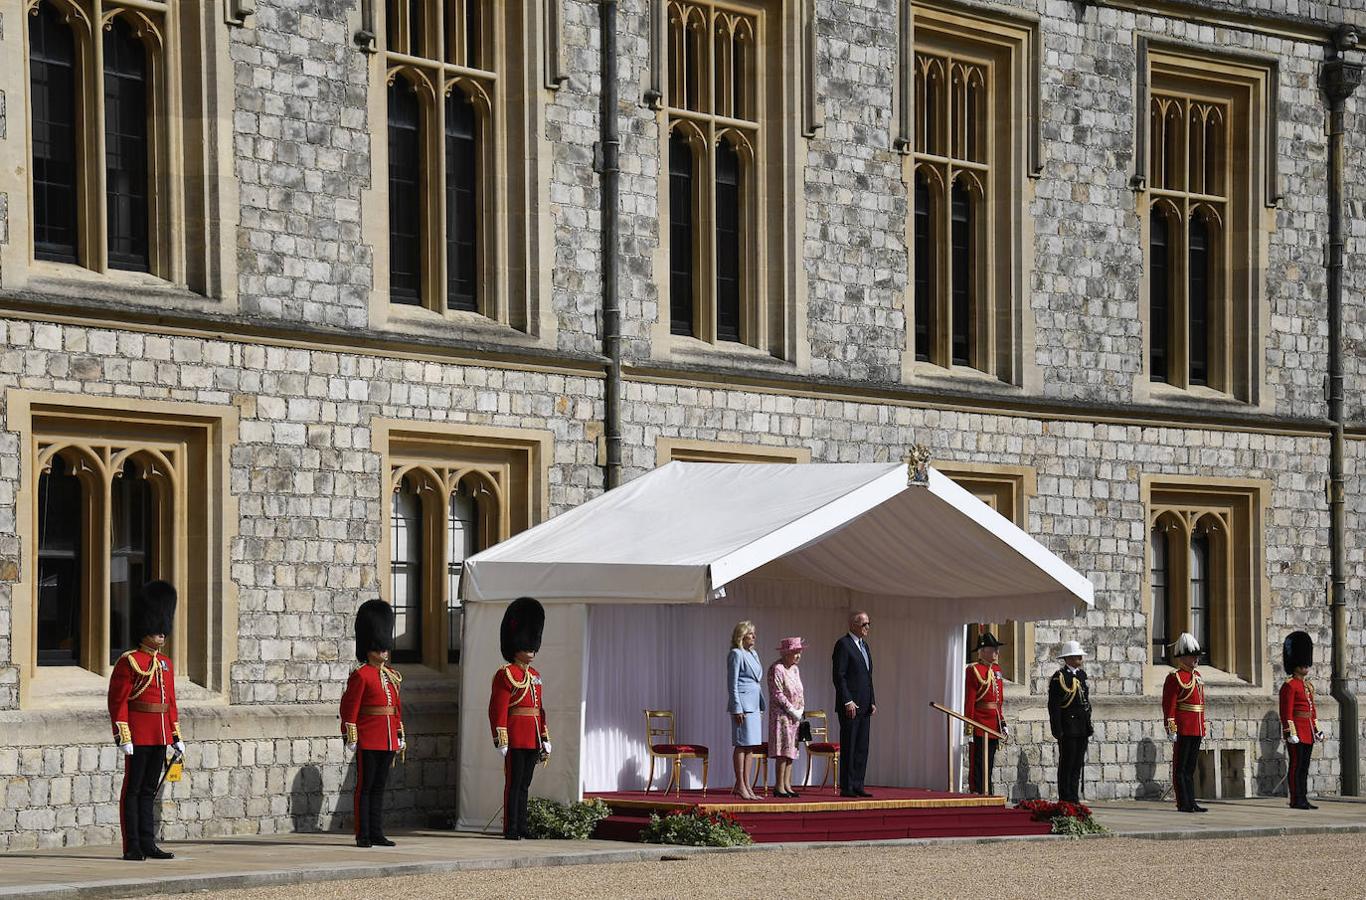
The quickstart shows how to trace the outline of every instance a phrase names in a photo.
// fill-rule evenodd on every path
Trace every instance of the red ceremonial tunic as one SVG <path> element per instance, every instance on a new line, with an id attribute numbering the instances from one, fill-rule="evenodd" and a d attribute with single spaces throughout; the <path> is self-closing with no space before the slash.
<path id="1" fill-rule="evenodd" d="M 1177 670 L 1169 674 L 1164 685 L 1162 703 L 1167 733 L 1182 736 L 1203 737 L 1207 735 L 1208 727 L 1205 710 L 1205 701 L 1203 681 L 1197 670 L 1193 669 L 1188 672 Z"/>
<path id="2" fill-rule="evenodd" d="M 1001 732 L 1004 722 L 1004 695 L 1003 680 L 1000 667 L 996 664 L 973 663 L 967 666 L 965 682 L 964 716 Z M 979 729 L 973 728 L 973 737 L 980 737 L 987 734 Z"/>
<path id="3" fill-rule="evenodd" d="M 124 653 L 113 666 L 108 691 L 108 707 L 115 739 L 121 744 L 131 743 L 137 746 L 168 745 L 180 739 L 172 662 L 160 652 L 141 647 Z"/>
<path id="4" fill-rule="evenodd" d="M 1311 745 L 1318 730 L 1314 688 L 1311 682 L 1298 676 L 1292 676 L 1283 684 L 1279 694 L 1279 707 L 1283 733 L 1288 736 L 1292 732 L 1296 734 L 1302 744 Z"/>
<path id="5" fill-rule="evenodd" d="M 398 751 L 400 740 L 404 739 L 399 688 L 402 678 L 398 672 L 385 664 L 378 667 L 365 662 L 351 673 L 340 703 L 340 712 L 343 734 L 348 743 L 356 743 L 361 750 Z"/>
<path id="6" fill-rule="evenodd" d="M 509 664 L 500 668 L 493 678 L 489 707 L 489 719 L 496 747 L 508 747 L 512 749 L 538 749 L 550 739 L 544 710 L 541 678 L 535 668 Z"/>

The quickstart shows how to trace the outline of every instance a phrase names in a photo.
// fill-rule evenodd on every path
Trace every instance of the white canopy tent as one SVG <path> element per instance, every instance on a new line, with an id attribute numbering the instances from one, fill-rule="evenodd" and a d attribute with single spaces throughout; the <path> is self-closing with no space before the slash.
<path id="1" fill-rule="evenodd" d="M 733 625 L 744 618 L 755 622 L 765 665 L 782 636 L 803 635 L 809 647 L 800 664 L 808 709 L 829 709 L 835 735 L 829 653 L 853 609 L 867 610 L 874 624 L 869 640 L 879 704 L 873 724 L 868 783 L 944 787 L 944 725 L 927 701 L 962 705 L 965 622 L 1065 618 L 1092 603 L 1092 584 L 1023 531 L 936 470 L 928 469 L 926 483 L 911 485 L 905 464 L 715 464 L 673 462 L 469 559 L 464 567 L 465 638 L 461 718 L 460 826 L 482 829 L 502 803 L 501 759 L 493 749 L 486 717 L 489 678 L 501 663 L 497 634 L 505 603 L 519 596 L 536 596 L 547 608 L 546 634 L 536 665 L 544 678 L 554 755 L 533 786 L 534 793 L 568 802 L 588 791 L 639 789 L 648 770 L 642 709 L 667 707 L 677 712 L 679 740 L 711 747 L 710 787 L 731 785 L 729 719 L 725 712 L 725 657 Z M 685 787 L 700 785 L 700 770 L 692 764 Z"/>

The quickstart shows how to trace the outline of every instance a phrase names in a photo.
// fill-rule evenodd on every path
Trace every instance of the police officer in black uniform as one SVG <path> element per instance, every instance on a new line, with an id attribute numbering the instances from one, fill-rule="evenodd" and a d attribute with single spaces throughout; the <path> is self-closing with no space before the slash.
<path id="1" fill-rule="evenodd" d="M 1064 666 L 1049 680 L 1048 703 L 1051 731 L 1059 746 L 1057 782 L 1059 801 L 1080 802 L 1080 783 L 1089 739 L 1093 732 L 1087 675 L 1082 666 L 1085 655 L 1077 641 L 1067 641 L 1059 654 Z"/>

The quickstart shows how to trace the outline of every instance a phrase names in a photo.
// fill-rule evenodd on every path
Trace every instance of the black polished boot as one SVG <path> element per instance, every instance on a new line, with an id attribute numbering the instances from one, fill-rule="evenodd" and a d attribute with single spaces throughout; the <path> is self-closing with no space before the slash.
<path id="1" fill-rule="evenodd" d="M 372 846 L 391 847 L 396 846 L 395 842 L 382 835 L 371 839 Z"/>
<path id="2" fill-rule="evenodd" d="M 166 860 L 174 858 L 174 853 L 163 850 L 154 844 L 142 849 L 142 853 L 146 858 L 151 859 Z"/>

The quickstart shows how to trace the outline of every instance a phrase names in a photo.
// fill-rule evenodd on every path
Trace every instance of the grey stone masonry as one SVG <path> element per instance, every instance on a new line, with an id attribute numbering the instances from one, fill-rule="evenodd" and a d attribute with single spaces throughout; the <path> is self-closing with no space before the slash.
<path id="1" fill-rule="evenodd" d="M 1023 678 L 1007 693 L 1015 740 L 1000 757 L 1012 797 L 1053 796 L 1054 747 L 1045 727 L 1044 692 L 1059 642 L 1077 638 L 1088 650 L 1098 729 L 1086 773 L 1088 798 L 1160 795 L 1170 760 L 1152 684 L 1166 670 L 1148 657 L 1146 478 L 1252 487 L 1260 502 L 1256 678 L 1223 677 L 1211 685 L 1212 741 L 1200 775 L 1210 793 L 1277 792 L 1286 765 L 1273 717 L 1283 634 L 1307 629 L 1320 649 L 1315 675 L 1327 739 L 1314 755 L 1313 790 L 1339 791 L 1340 713 L 1328 693 L 1330 523 L 1328 501 L 1327 111 L 1319 80 L 1334 26 L 1366 26 L 1366 0 L 1182 0 L 1153 5 L 1055 0 L 932 0 L 935 5 L 1006 17 L 1038 32 L 1028 80 L 1038 79 L 1039 171 L 1021 179 L 1019 194 L 1020 384 L 1006 384 L 960 370 L 903 383 L 909 292 L 907 161 L 894 146 L 899 0 L 816 0 L 814 81 L 822 128 L 795 143 L 781 164 L 797 197 L 769 215 L 790 224 L 792 334 L 806 335 L 793 360 L 771 360 L 748 348 L 692 349 L 681 363 L 655 342 L 667 329 L 669 236 L 661 203 L 664 112 L 649 108 L 652 0 L 622 0 L 619 5 L 620 241 L 624 477 L 654 469 L 660 439 L 809 451 L 813 463 L 896 461 L 919 442 L 941 461 L 1031 472 L 1023 519 L 1030 533 L 1095 584 L 1095 607 L 1068 620 L 1036 623 Z M 20 470 L 34 440 L 11 402 L 19 390 L 97 408 L 103 404 L 234 419 L 223 447 L 229 504 L 209 600 L 225 603 L 222 691 L 186 684 L 181 704 L 191 749 L 187 779 L 164 794 L 160 815 L 167 838 L 349 828 L 349 764 L 339 739 L 336 706 L 352 663 L 352 611 L 378 592 L 391 507 L 376 423 L 480 426 L 550 438 L 539 480 L 555 516 L 603 492 L 602 176 L 594 169 L 600 122 L 600 3 L 559 0 L 561 86 L 540 90 L 535 142 L 508 178 L 541 177 L 529 240 L 537 259 L 507 261 L 508 273 L 537 271 L 538 323 L 555 329 L 553 340 L 443 317 L 417 333 L 372 324 L 387 302 L 384 143 L 384 84 L 356 39 L 362 0 L 258 0 L 244 26 L 225 27 L 217 52 L 232 63 L 218 115 L 237 199 L 215 212 L 236 236 L 232 297 L 182 297 L 144 273 L 72 271 L 10 241 L 30 232 L 32 162 L 21 3 L 0 0 L 0 190 L 0 851 L 114 840 L 119 770 L 95 674 L 67 697 L 30 689 L 60 673 L 29 665 L 36 616 L 35 473 Z M 1259 254 L 1250 356 L 1257 383 L 1255 403 L 1145 384 L 1147 276 L 1135 167 L 1140 40 L 1275 65 L 1277 201 L 1254 204 Z M 1345 295 L 1350 686 L 1366 701 L 1366 178 L 1366 90 L 1347 101 Z M 459 671 L 412 669 L 408 752 L 394 792 L 394 823 L 442 823 L 456 811 Z M 795 110 L 804 61 L 795 45 L 766 76 Z M 752 0 L 775 19 L 803 3 Z"/>

